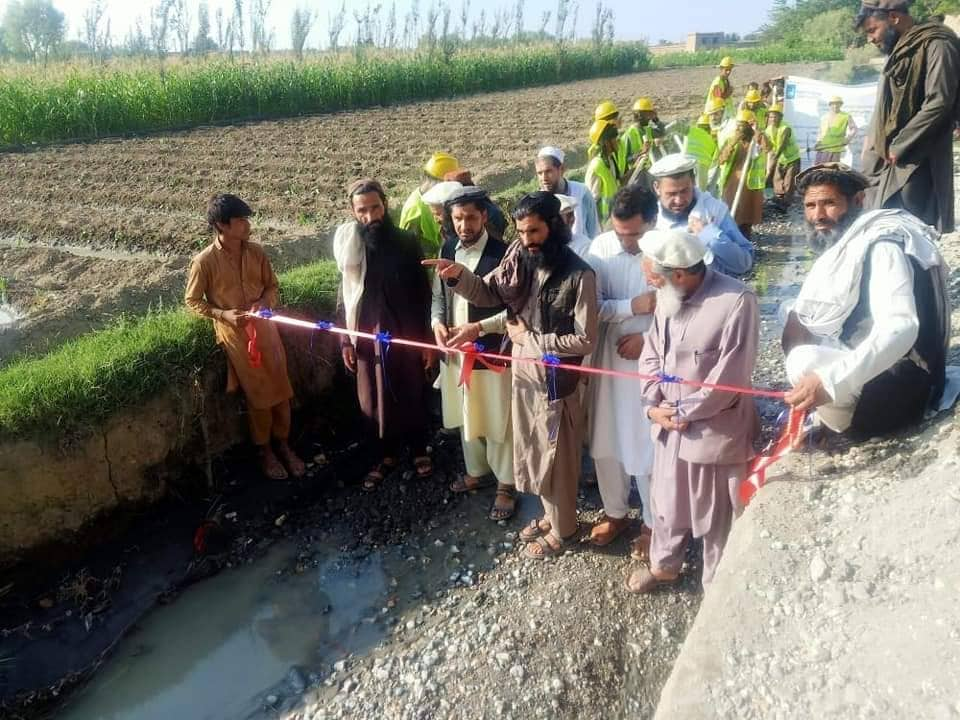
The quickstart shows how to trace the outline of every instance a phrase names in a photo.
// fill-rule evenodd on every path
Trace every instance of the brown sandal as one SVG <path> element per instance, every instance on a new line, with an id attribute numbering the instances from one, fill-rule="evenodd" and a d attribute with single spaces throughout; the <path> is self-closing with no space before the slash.
<path id="1" fill-rule="evenodd" d="M 526 558 L 537 560 L 541 560 L 556 556 L 566 551 L 568 543 L 577 535 L 576 531 L 567 538 L 558 538 L 550 533 L 540 536 L 534 541 L 526 545 L 523 553 Z M 552 539 L 558 543 L 555 547 L 548 538 Z"/>
<path id="2" fill-rule="evenodd" d="M 261 458 L 261 468 L 264 474 L 269 480 L 276 481 L 280 481 L 287 480 L 289 476 L 287 471 L 276 456 L 271 451 L 269 454 Z"/>
<path id="3" fill-rule="evenodd" d="M 414 467 L 416 471 L 416 474 L 419 479 L 425 479 L 430 478 L 433 474 L 433 464 L 430 456 L 419 456 L 414 458 Z"/>
<path id="4" fill-rule="evenodd" d="M 627 591 L 634 594 L 643 594 L 651 592 L 660 587 L 670 585 L 676 582 L 679 577 L 679 574 L 672 577 L 657 577 L 651 569 L 645 566 L 641 566 L 629 574 L 625 582 L 625 586 Z"/>
<path id="5" fill-rule="evenodd" d="M 494 486 L 497 482 L 489 475 L 479 478 L 468 475 L 464 475 L 453 482 L 449 485 L 451 492 L 458 494 L 475 491 Z"/>
<path id="6" fill-rule="evenodd" d="M 397 465 L 395 461 L 389 461 L 385 459 L 367 473 L 362 483 L 362 490 L 369 492 L 376 490 L 389 474 L 395 470 Z"/>
<path id="7" fill-rule="evenodd" d="M 649 554 L 652 537 L 652 531 L 647 525 L 642 525 L 640 533 L 631 543 L 631 558 L 638 561 L 645 562 L 649 560 Z"/>
<path id="8" fill-rule="evenodd" d="M 626 531 L 631 523 L 631 519 L 627 517 L 621 518 L 616 518 L 604 517 L 601 521 L 594 525 L 591 531 L 589 540 L 590 544 L 596 547 L 604 547 L 609 545 L 615 541 L 620 535 Z"/>
<path id="9" fill-rule="evenodd" d="M 513 517 L 516 511 L 516 490 L 513 486 L 498 485 L 495 495 L 494 503 L 489 512 L 489 518 L 496 522 L 508 520 Z M 510 508 L 497 507 L 496 500 L 501 497 L 510 499 L 511 503 Z"/>
<path id="10" fill-rule="evenodd" d="M 550 532 L 552 528 L 551 524 L 544 518 L 531 520 L 529 524 L 521 530 L 518 534 L 519 539 L 524 542 L 532 542 L 543 535 Z"/>

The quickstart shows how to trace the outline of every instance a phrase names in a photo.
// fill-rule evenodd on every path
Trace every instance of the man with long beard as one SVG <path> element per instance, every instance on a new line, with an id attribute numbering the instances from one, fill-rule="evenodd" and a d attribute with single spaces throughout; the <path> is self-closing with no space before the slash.
<path id="1" fill-rule="evenodd" d="M 732 276 L 738 276 L 747 273 L 753 266 L 754 252 L 752 244 L 741 234 L 726 205 L 708 192 L 697 188 L 696 176 L 697 160 L 691 156 L 675 153 L 662 158 L 651 167 L 650 174 L 654 179 L 653 188 L 659 199 L 659 209 L 656 230 L 683 230 L 696 234 L 709 251 L 706 262 L 716 271 Z"/>
<path id="2" fill-rule="evenodd" d="M 821 422 L 839 433 L 850 428 L 868 435 L 882 434 L 919 422 L 929 406 L 938 404 L 944 387 L 946 354 L 950 335 L 950 314 L 946 266 L 936 246 L 937 232 L 904 210 L 862 210 L 868 179 L 838 163 L 814 166 L 798 176 L 812 247 L 821 254 L 813 265 L 787 318 L 782 340 L 788 377 L 794 386 L 785 401 L 802 410 L 816 409 Z"/>
<path id="3" fill-rule="evenodd" d="M 863 153 L 865 173 L 872 183 L 866 206 L 870 208 L 903 208 L 944 233 L 954 230 L 954 211 L 952 133 L 960 112 L 960 42 L 952 30 L 937 22 L 917 23 L 909 13 L 910 0 L 864 0 L 856 22 L 868 39 L 887 56 Z"/>
<path id="4" fill-rule="evenodd" d="M 354 220 L 338 227 L 334 240 L 334 253 L 342 278 L 338 300 L 341 322 L 348 329 L 372 334 L 389 333 L 393 336 L 430 343 L 434 340 L 429 324 L 431 292 L 427 274 L 420 263 L 423 256 L 417 237 L 397 228 L 388 214 L 386 196 L 381 183 L 372 179 L 362 179 L 353 183 L 347 193 Z M 425 407 L 426 372 L 435 362 L 434 353 L 389 345 L 389 341 L 355 340 L 345 334 L 342 338 L 342 356 L 347 370 L 356 374 L 359 404 L 370 433 L 379 439 L 378 460 L 363 481 L 364 490 L 374 490 L 398 464 L 400 451 L 410 447 L 417 476 L 425 479 L 433 473 L 432 461 L 427 452 L 427 421 Z"/>
<path id="5" fill-rule="evenodd" d="M 541 191 L 525 195 L 512 211 L 519 239 L 509 249 L 500 265 L 481 279 L 461 264 L 444 259 L 423 262 L 436 268 L 439 277 L 453 286 L 454 291 L 476 306 L 506 306 L 512 319 L 506 325 L 512 344 L 513 369 L 512 402 L 514 446 L 514 475 L 518 490 L 539 495 L 545 514 L 521 533 L 527 558 L 541 559 L 559 554 L 578 531 L 576 504 L 583 440 L 583 417 L 579 373 L 534 363 L 528 360 L 577 365 L 594 349 L 598 331 L 598 306 L 595 272 L 568 247 L 571 232 L 560 216 L 560 201 L 551 193 Z"/>
<path id="6" fill-rule="evenodd" d="M 648 416 L 653 424 L 654 453 L 651 490 L 653 529 L 649 552 L 649 566 L 636 569 L 627 580 L 628 591 L 642 593 L 678 579 L 690 535 L 703 539 L 703 585 L 708 585 L 713 577 L 731 527 L 738 500 L 738 485 L 745 477 L 760 424 L 754 402 L 749 396 L 670 381 L 674 377 L 705 383 L 750 388 L 757 354 L 759 317 L 756 294 L 741 282 L 708 268 L 704 261 L 708 249 L 693 235 L 680 231 L 651 231 L 640 242 L 649 283 L 657 288 L 655 317 L 640 356 L 640 372 L 651 376 L 663 374 L 663 380 L 644 381 L 642 390 Z"/>

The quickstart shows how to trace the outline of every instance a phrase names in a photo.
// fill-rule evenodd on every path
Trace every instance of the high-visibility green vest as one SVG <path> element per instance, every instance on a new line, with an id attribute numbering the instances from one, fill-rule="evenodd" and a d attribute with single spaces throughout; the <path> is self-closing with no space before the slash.
<path id="1" fill-rule="evenodd" d="M 619 180 L 629 174 L 630 141 L 627 133 L 621 133 L 618 138 L 617 149 L 614 156 L 616 171 L 616 178 Z"/>
<path id="2" fill-rule="evenodd" d="M 414 233 L 419 237 L 425 258 L 437 258 L 440 248 L 440 228 L 429 207 L 423 200 L 421 192 L 418 188 L 409 196 L 402 209 L 399 224 L 400 228 Z"/>
<path id="3" fill-rule="evenodd" d="M 730 84 L 728 79 L 722 76 L 718 75 L 711 84 L 705 101 L 704 112 L 707 112 L 711 103 L 711 99 L 715 96 L 715 91 L 720 87 L 724 93 L 730 93 L 725 99 L 725 104 L 726 108 L 725 113 L 729 118 L 735 116 L 735 103 L 730 88 Z"/>
<path id="4" fill-rule="evenodd" d="M 761 152 L 753 160 L 748 167 L 746 183 L 746 188 L 752 190 L 763 190 L 766 185 L 766 165 L 767 153 Z M 739 153 L 734 152 L 721 168 L 720 173 L 719 186 L 721 193 L 725 189 L 728 181 L 735 169 L 734 165 Z M 743 161 L 741 157 L 740 165 Z"/>
<path id="5" fill-rule="evenodd" d="M 620 187 L 614 170 L 609 163 L 599 156 L 594 156 L 588 165 L 584 181 L 586 185 L 594 195 L 596 202 L 599 219 L 601 224 L 608 218 L 611 208 L 613 199 Z M 597 191 L 593 188 L 598 185 Z"/>
<path id="6" fill-rule="evenodd" d="M 782 166 L 788 165 L 800 159 L 800 152 L 793 133 L 789 125 L 782 121 L 778 127 L 768 126 L 765 133 L 771 144 L 771 152 L 775 155 L 779 152 L 778 164 Z M 788 130 L 791 134 L 784 145 L 784 138 Z"/>
<path id="7" fill-rule="evenodd" d="M 685 145 L 685 154 L 697 159 L 698 166 L 697 173 L 698 186 L 701 190 L 706 188 L 710 169 L 715 160 L 718 148 L 717 143 L 711 132 L 705 130 L 697 126 L 692 126 L 688 132 Z"/>
<path id="8" fill-rule="evenodd" d="M 840 112 L 831 124 L 829 114 L 821 117 L 820 137 L 818 141 L 818 147 L 822 152 L 840 153 L 844 151 L 847 146 L 847 138 L 846 138 L 850 117 L 847 113 Z"/>

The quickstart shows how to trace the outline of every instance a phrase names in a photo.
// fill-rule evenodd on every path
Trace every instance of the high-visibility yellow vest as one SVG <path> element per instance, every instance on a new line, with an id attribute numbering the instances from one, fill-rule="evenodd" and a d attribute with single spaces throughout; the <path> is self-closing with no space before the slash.
<path id="1" fill-rule="evenodd" d="M 621 133 L 618 138 L 617 149 L 614 156 L 616 177 L 619 180 L 623 178 L 629 174 L 629 141 L 627 133 Z"/>
<path id="2" fill-rule="evenodd" d="M 425 258 L 436 258 L 440 250 L 440 228 L 429 207 L 423 200 L 421 192 L 418 188 L 409 196 L 402 209 L 399 224 L 400 228 L 414 233 L 419 237 Z"/>
<path id="3" fill-rule="evenodd" d="M 620 186 L 614 168 L 600 156 L 594 156 L 588 165 L 584 181 L 596 200 L 598 215 L 601 225 L 609 216 L 613 199 Z"/>
<path id="4" fill-rule="evenodd" d="M 626 143 L 628 158 L 638 155 L 643 150 L 643 137 L 640 128 L 635 124 L 631 124 L 624 133 Z"/>
<path id="5" fill-rule="evenodd" d="M 688 132 L 685 145 L 685 154 L 696 158 L 698 165 L 697 174 L 698 186 L 701 190 L 706 188 L 710 169 L 714 163 L 718 148 L 717 142 L 712 133 L 694 125 Z"/>
<path id="6" fill-rule="evenodd" d="M 735 116 L 735 103 L 730 90 L 730 84 L 728 79 L 722 76 L 718 75 L 711 84 L 705 101 L 704 110 L 705 114 L 708 110 L 712 99 L 715 95 L 715 90 L 721 88 L 725 94 L 729 92 L 729 96 L 725 98 L 725 114 L 730 117 Z"/>
<path id="7" fill-rule="evenodd" d="M 746 188 L 752 190 L 763 190 L 766 185 L 766 162 L 767 154 L 761 151 L 753 160 L 748 167 L 746 183 Z M 721 168 L 720 172 L 719 187 L 722 192 L 726 187 L 728 181 L 735 169 L 734 164 L 740 153 L 734 152 Z M 740 164 L 742 165 L 743 161 L 741 157 Z"/>
<path id="8" fill-rule="evenodd" d="M 831 124 L 829 114 L 821 117 L 820 136 L 818 143 L 819 149 L 825 152 L 838 153 L 843 152 L 847 145 L 847 134 L 850 118 L 849 114 L 841 112 L 836 117 Z"/>
<path id="9" fill-rule="evenodd" d="M 782 166 L 788 165 L 800 159 L 800 152 L 793 132 L 789 125 L 782 121 L 781 124 L 775 128 L 771 126 L 767 127 L 765 133 L 770 142 L 771 148 L 771 152 L 775 155 L 779 152 L 778 164 Z M 784 145 L 784 138 L 789 129 L 790 135 Z"/>

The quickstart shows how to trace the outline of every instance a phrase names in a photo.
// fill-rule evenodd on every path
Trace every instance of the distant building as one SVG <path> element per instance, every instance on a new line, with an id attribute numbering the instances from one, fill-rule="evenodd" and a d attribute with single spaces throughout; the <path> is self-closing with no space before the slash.
<path id="1" fill-rule="evenodd" d="M 726 45 L 730 42 L 725 42 L 726 34 L 721 32 L 703 33 L 688 33 L 685 48 L 686 52 L 695 52 L 703 50 L 713 50 Z"/>
<path id="2" fill-rule="evenodd" d="M 660 55 L 676 53 L 692 53 L 700 51 L 709 51 L 724 48 L 737 48 L 754 47 L 760 43 L 753 41 L 744 41 L 722 32 L 712 32 L 704 33 L 692 32 L 688 34 L 685 42 L 667 43 L 662 41 L 658 44 L 650 46 L 651 54 Z"/>

